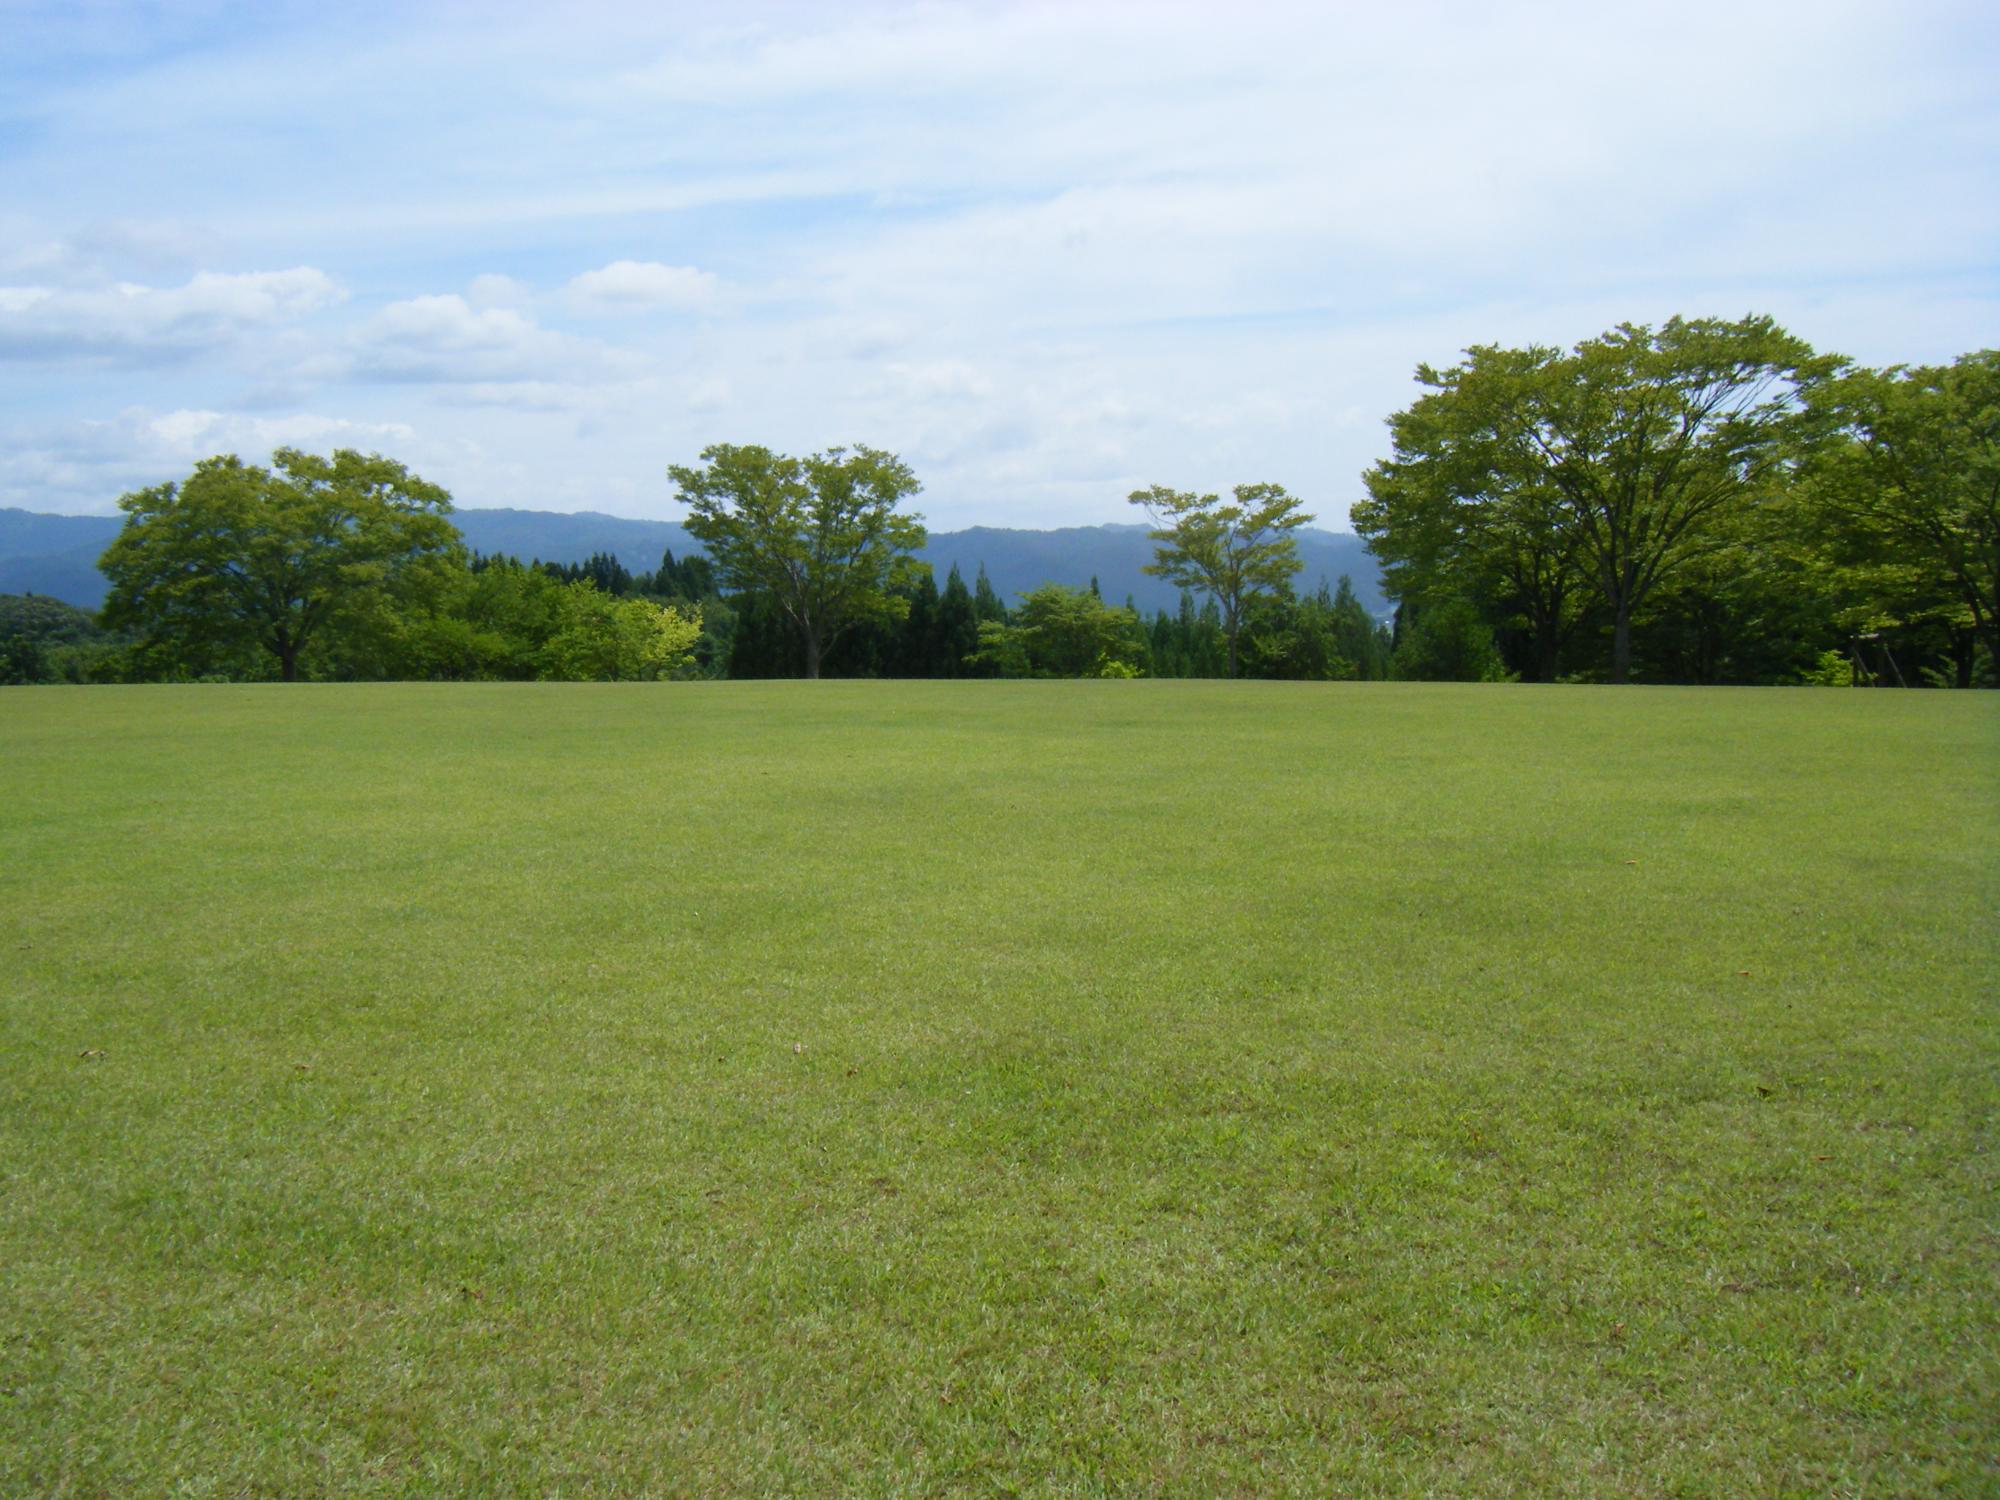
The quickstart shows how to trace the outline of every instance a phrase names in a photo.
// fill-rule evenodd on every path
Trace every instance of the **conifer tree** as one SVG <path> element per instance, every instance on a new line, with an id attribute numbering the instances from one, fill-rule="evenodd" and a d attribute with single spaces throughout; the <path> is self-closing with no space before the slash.
<path id="1" fill-rule="evenodd" d="M 970 672 L 966 659 L 978 650 L 978 619 L 972 597 L 958 567 L 954 563 L 939 599 L 937 621 L 940 672 L 946 677 L 963 677 Z"/>

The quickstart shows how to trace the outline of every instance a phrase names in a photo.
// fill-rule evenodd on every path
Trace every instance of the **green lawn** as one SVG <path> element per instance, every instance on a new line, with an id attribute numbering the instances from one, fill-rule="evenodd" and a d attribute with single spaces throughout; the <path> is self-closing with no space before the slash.
<path id="1" fill-rule="evenodd" d="M 2000 694 L 1141 683 L 30 688 L 0 692 L 0 1494 L 247 1494 L 1992 1494 L 2000 1484 Z"/>

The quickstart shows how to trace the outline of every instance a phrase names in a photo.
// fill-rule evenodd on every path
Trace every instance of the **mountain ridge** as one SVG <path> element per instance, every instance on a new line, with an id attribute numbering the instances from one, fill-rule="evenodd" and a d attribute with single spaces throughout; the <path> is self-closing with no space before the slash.
<path id="1" fill-rule="evenodd" d="M 996 591 L 1009 600 L 1047 581 L 1083 588 L 1095 577 L 1107 602 L 1121 603 L 1129 596 L 1145 612 L 1177 606 L 1178 589 L 1140 571 L 1153 555 L 1144 524 L 1105 523 L 1048 529 L 977 526 L 932 534 L 916 555 L 931 565 L 940 585 L 955 563 L 970 584 L 983 564 Z M 564 513 L 498 507 L 455 509 L 452 517 L 471 549 L 486 554 L 507 553 L 526 561 L 579 562 L 596 553 L 609 553 L 634 572 L 655 569 L 667 549 L 682 557 L 703 550 L 679 523 L 588 512 Z M 0 508 L 0 593 L 37 593 L 95 610 L 108 587 L 95 562 L 123 524 L 123 516 L 69 516 Z M 1358 536 L 1315 528 L 1295 531 L 1303 564 L 1295 584 L 1303 592 L 1348 575 L 1363 606 L 1379 616 L 1387 612 L 1377 565 Z"/>

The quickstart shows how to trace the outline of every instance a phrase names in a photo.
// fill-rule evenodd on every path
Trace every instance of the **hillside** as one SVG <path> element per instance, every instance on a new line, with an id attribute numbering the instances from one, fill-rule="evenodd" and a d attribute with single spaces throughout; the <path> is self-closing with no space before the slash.
<path id="1" fill-rule="evenodd" d="M 983 564 L 996 590 L 1007 599 L 1049 580 L 1080 587 L 1095 576 L 1106 599 L 1121 603 L 1129 594 L 1144 611 L 1175 606 L 1177 591 L 1140 571 L 1152 554 L 1143 525 L 1107 525 L 1038 531 L 983 527 L 934 534 L 921 554 L 941 579 L 955 563 L 970 582 Z M 459 510 L 454 517 L 469 546 L 483 553 L 508 553 L 526 560 L 576 562 L 598 552 L 610 553 L 634 571 L 656 567 L 664 550 L 682 556 L 702 550 L 679 524 L 585 512 L 569 514 L 498 508 Z M 120 517 L 50 515 L 0 508 L 0 593 L 38 593 L 91 609 L 101 603 L 106 585 L 94 564 L 121 524 Z M 1304 568 L 1298 581 L 1304 591 L 1349 575 L 1363 604 L 1376 614 L 1387 613 L 1377 567 L 1359 537 L 1308 528 L 1297 533 Z"/>

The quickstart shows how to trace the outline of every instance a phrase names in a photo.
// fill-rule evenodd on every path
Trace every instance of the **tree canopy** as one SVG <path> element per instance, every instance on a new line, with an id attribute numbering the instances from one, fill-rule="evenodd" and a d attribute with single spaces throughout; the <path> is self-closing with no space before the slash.
<path id="1" fill-rule="evenodd" d="M 1001 676 L 1100 677 L 1134 677 L 1142 675 L 1147 643 L 1139 617 L 1132 609 L 1107 606 L 1096 591 L 1046 583 L 1026 594 L 1009 621 L 987 621 L 978 626 L 979 660 Z"/>
<path id="2" fill-rule="evenodd" d="M 1240 636 L 1246 603 L 1255 595 L 1287 587 L 1301 566 L 1294 531 L 1314 518 L 1301 510 L 1302 502 L 1275 483 L 1236 485 L 1228 503 L 1215 494 L 1198 495 L 1157 485 L 1130 494 L 1129 501 L 1144 508 L 1157 525 L 1150 535 L 1156 546 L 1155 561 L 1144 570 L 1180 586 L 1209 593 L 1220 609 L 1227 646 L 1228 675 L 1237 676 Z"/>
<path id="3" fill-rule="evenodd" d="M 285 447 L 275 452 L 271 469 L 245 464 L 233 454 L 202 460 L 188 479 L 128 494 L 119 502 L 127 521 L 99 563 L 112 585 L 102 614 L 107 625 L 137 631 L 150 649 L 180 658 L 269 654 L 284 681 L 296 681 L 303 652 L 331 628 L 362 617 L 391 599 L 438 587 L 463 553 L 446 490 L 424 481 L 393 460 L 343 449 L 327 459 Z"/>
<path id="4" fill-rule="evenodd" d="M 1970 629 L 2000 663 L 2000 349 L 1964 354 L 1951 365 L 1852 371 L 1817 392 L 1817 404 L 1836 429 L 1835 438 L 1818 449 L 1807 470 L 1812 505 L 1843 561 L 1868 568 L 1875 593 L 1933 598 Z"/>
<path id="5" fill-rule="evenodd" d="M 702 450 L 702 467 L 672 466 L 668 471 L 689 511 L 685 527 L 704 545 L 721 581 L 728 587 L 767 598 L 799 634 L 807 677 L 818 678 L 824 653 L 845 629 L 863 620 L 901 617 L 909 606 L 896 587 L 909 583 L 924 566 L 909 555 L 926 540 L 920 516 L 900 512 L 899 505 L 922 488 L 911 470 L 895 455 L 869 447 L 839 448 L 797 459 L 762 447 L 721 444 Z"/>
<path id="6" fill-rule="evenodd" d="M 1844 362 L 1818 354 L 1764 316 L 1734 321 L 1673 318 L 1658 329 L 1628 323 L 1570 349 L 1475 347 L 1451 370 L 1420 366 L 1417 377 L 1431 392 L 1391 421 L 1396 454 L 1365 475 L 1370 497 L 1353 512 L 1357 530 L 1382 550 L 1405 587 L 1422 587 L 1440 563 L 1495 573 L 1517 591 L 1553 662 L 1582 581 L 1605 606 L 1613 622 L 1612 680 L 1629 680 L 1633 613 L 1661 586 L 1701 559 L 1740 541 L 1732 522 L 1777 492 L 1807 419 L 1802 396 Z"/>

